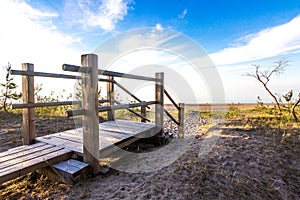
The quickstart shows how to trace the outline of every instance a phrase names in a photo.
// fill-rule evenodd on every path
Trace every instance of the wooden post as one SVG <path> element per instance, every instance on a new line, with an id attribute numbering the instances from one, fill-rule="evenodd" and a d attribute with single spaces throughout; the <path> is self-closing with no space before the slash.
<path id="1" fill-rule="evenodd" d="M 87 68 L 86 72 L 82 72 L 82 91 L 83 97 L 82 102 L 82 106 L 84 113 L 82 117 L 83 133 L 83 151 L 84 161 L 90 164 L 92 170 L 92 174 L 95 175 L 99 173 L 100 166 L 99 165 L 99 124 L 98 101 L 98 62 L 97 55 L 91 54 L 81 55 L 81 62 L 82 66 Z"/>
<path id="2" fill-rule="evenodd" d="M 27 145 L 34 143 L 35 137 L 34 109 L 35 108 L 24 108 L 23 111 L 23 128 L 22 130 L 23 134 L 24 144 Z M 23 103 L 34 103 L 34 76 L 23 76 L 22 79 L 22 95 Z M 22 65 L 22 69 L 27 71 L 34 72 L 34 65 L 29 63 L 23 63 Z"/>
<path id="3" fill-rule="evenodd" d="M 157 103 L 155 105 L 155 123 L 156 127 L 160 129 L 158 133 L 162 133 L 163 125 L 164 104 L 164 73 L 156 73 L 155 93 L 155 98 Z"/>
<path id="4" fill-rule="evenodd" d="M 180 139 L 183 139 L 184 137 L 184 110 L 185 110 L 184 108 L 185 104 L 183 103 L 179 103 L 178 119 L 179 123 L 178 132 L 179 130 L 178 134 L 178 138 Z"/>
<path id="5" fill-rule="evenodd" d="M 146 106 L 141 106 L 141 115 L 145 117 L 146 117 Z M 141 122 L 146 122 L 147 120 L 145 118 L 141 118 Z"/>
<path id="6" fill-rule="evenodd" d="M 107 98 L 109 105 L 113 105 L 114 101 L 114 83 L 112 82 L 107 82 Z M 110 121 L 115 119 L 115 114 L 114 110 L 110 109 L 111 110 L 107 111 L 107 119 Z M 114 77 L 112 76 L 108 76 L 109 81 L 110 80 L 114 80 Z"/>

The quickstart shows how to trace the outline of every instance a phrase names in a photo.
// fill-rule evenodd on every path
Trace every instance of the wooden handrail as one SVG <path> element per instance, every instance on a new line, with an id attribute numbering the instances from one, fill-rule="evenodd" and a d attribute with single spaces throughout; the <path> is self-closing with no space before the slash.
<path id="1" fill-rule="evenodd" d="M 103 106 L 99 107 L 98 111 L 100 112 L 110 110 L 115 110 L 122 109 L 131 108 L 143 106 L 156 104 L 156 101 L 149 101 L 147 102 L 141 102 L 137 103 L 125 104 L 116 105 L 108 106 Z"/>
<path id="2" fill-rule="evenodd" d="M 126 109 L 143 106 L 156 104 L 156 101 L 151 101 L 147 102 L 144 102 L 128 104 L 123 104 L 107 106 L 102 106 L 98 108 L 98 111 L 101 112 L 112 110 Z M 78 109 L 80 110 L 67 110 L 66 112 L 66 116 L 69 117 L 76 116 L 84 114 L 84 110 L 82 109 Z"/>
<path id="3" fill-rule="evenodd" d="M 13 104 L 11 105 L 11 109 L 30 108 L 42 107 L 57 106 L 74 105 L 79 105 L 83 103 L 80 101 L 61 101 L 59 102 L 46 102 L 30 103 L 17 104 Z M 99 100 L 99 103 L 104 103 L 109 102 L 106 100 Z"/>
<path id="4" fill-rule="evenodd" d="M 56 78 L 73 79 L 82 79 L 82 77 L 80 76 L 78 76 L 63 74 L 48 73 L 42 72 L 33 72 L 22 70 L 11 70 L 10 74 L 11 73 L 13 75 L 31 76 L 37 76 L 41 77 Z M 113 82 L 113 81 L 108 79 L 98 78 L 98 81 L 107 82 Z"/>
<path id="5" fill-rule="evenodd" d="M 81 101 L 63 101 L 59 102 L 47 102 L 31 103 L 16 104 L 12 104 L 11 107 L 11 109 L 29 108 L 41 107 L 56 106 L 75 105 L 81 104 Z"/>
<path id="6" fill-rule="evenodd" d="M 73 79 L 81 79 L 81 77 L 79 76 L 70 75 L 62 74 L 49 73 L 41 72 L 34 72 L 22 70 L 11 70 L 11 74 L 14 75 L 36 76 L 44 77 L 55 78 Z"/>
<path id="7" fill-rule="evenodd" d="M 149 77 L 135 75 L 123 73 L 111 71 L 98 69 L 98 74 L 101 75 L 110 76 L 126 78 L 133 79 L 149 81 L 155 81 L 158 79 Z M 85 73 L 87 72 L 86 70 L 88 69 L 79 66 L 67 64 L 63 64 L 62 67 L 63 70 L 65 71 L 76 72 L 80 72 Z"/>

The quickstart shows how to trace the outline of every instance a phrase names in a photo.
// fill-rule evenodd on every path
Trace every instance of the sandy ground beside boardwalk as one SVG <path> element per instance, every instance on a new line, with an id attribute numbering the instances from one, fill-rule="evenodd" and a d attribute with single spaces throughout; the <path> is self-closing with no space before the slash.
<path id="1" fill-rule="evenodd" d="M 195 132 L 192 139 L 182 155 L 171 164 L 155 171 L 135 173 L 124 172 L 112 169 L 106 174 L 84 180 L 74 186 L 70 186 L 52 181 L 46 177 L 37 173 L 32 173 L 15 180 L 0 185 L 0 199 L 300 199 L 300 141 L 282 140 L 280 136 L 263 134 L 262 130 L 244 130 L 230 127 L 230 122 L 224 126 L 207 133 L 205 136 L 203 132 Z M 17 130 L 9 130 L 10 138 L 17 138 L 12 142 L 1 134 L 1 150 L 18 144 L 19 133 L 13 137 L 14 131 L 18 130 L 18 122 L 14 119 L 1 124 L 1 131 L 5 131 L 3 127 L 13 127 Z M 59 127 L 63 129 L 68 125 L 56 118 L 59 125 L 54 128 L 47 125 L 47 121 L 40 120 L 38 126 L 44 127 L 44 132 L 56 131 Z M 299 130 L 295 129 L 295 134 L 299 134 Z M 157 151 L 157 147 L 150 150 Z M 166 155 L 172 153 L 165 151 Z M 133 163 L 127 163 L 129 167 Z"/>

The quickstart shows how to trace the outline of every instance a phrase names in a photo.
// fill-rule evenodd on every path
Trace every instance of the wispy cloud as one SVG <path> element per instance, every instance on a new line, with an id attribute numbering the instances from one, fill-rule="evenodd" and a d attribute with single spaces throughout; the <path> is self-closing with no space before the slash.
<path id="1" fill-rule="evenodd" d="M 130 5 L 132 2 L 132 0 L 100 0 L 102 1 L 96 0 L 67 0 L 65 4 L 64 18 L 72 25 L 79 23 L 85 27 L 99 27 L 105 31 L 112 31 L 115 29 L 118 22 L 124 19 L 124 17 L 128 14 L 128 10 L 131 8 Z"/>
<path id="2" fill-rule="evenodd" d="M 179 20 L 180 19 L 184 19 L 186 15 L 188 10 L 186 9 L 184 9 L 180 15 L 178 15 Z"/>
<path id="3" fill-rule="evenodd" d="M 274 27 L 265 29 L 258 32 L 238 39 L 236 44 L 231 47 L 226 48 L 218 52 L 210 54 L 210 56 L 217 65 L 225 65 L 234 64 L 256 60 L 264 59 L 287 54 L 292 53 L 299 52 L 300 48 L 300 15 L 290 21 L 284 24 Z"/>
<path id="4" fill-rule="evenodd" d="M 26 62 L 34 63 L 36 71 L 54 72 L 60 69 L 61 64 L 67 62 L 76 64 L 80 63 L 80 51 L 75 46 L 81 44 L 81 38 L 75 37 L 58 31 L 54 21 L 59 14 L 52 12 L 48 12 L 44 10 L 32 7 L 27 1 L 1 0 L 0 3 L 0 25 L 1 29 L 0 34 L 0 42 L 1 46 L 0 51 L 0 66 L 5 66 L 9 62 L 11 63 L 14 69 L 20 69 L 21 63 Z"/>

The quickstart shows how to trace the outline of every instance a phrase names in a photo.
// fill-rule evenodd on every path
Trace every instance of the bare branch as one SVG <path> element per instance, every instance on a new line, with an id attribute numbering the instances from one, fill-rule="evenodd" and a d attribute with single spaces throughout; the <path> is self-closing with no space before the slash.
<path id="1" fill-rule="evenodd" d="M 283 73 L 288 65 L 288 61 L 287 60 L 283 58 L 284 59 L 280 59 L 280 60 L 275 62 L 275 64 L 276 64 L 268 75 L 268 78 L 270 78 L 273 73 L 276 74 L 281 75 L 279 74 Z"/>
<path id="2" fill-rule="evenodd" d="M 260 65 L 255 64 L 253 65 L 255 68 L 255 73 L 246 73 L 245 76 L 253 77 L 257 79 L 264 87 L 267 92 L 271 95 L 275 102 L 280 112 L 281 112 L 281 109 L 277 98 L 270 90 L 267 85 L 271 78 L 272 74 L 281 74 L 285 69 L 288 65 L 288 63 L 287 59 L 283 58 L 278 61 L 275 62 L 276 65 L 269 69 L 261 71 L 260 69 Z"/>

